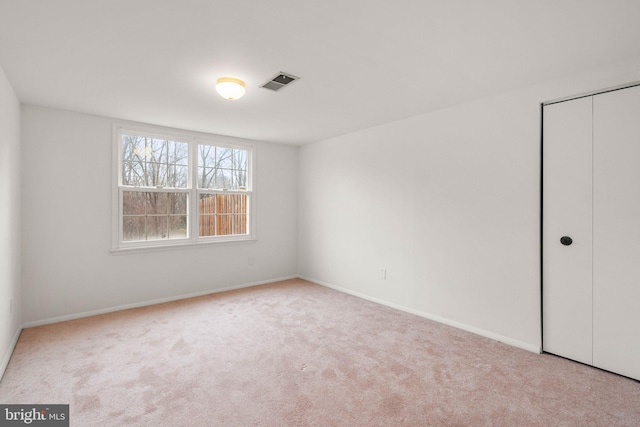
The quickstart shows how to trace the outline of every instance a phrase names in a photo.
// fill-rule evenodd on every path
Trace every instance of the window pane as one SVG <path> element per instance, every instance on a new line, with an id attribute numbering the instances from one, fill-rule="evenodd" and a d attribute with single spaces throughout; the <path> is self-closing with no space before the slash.
<path id="1" fill-rule="evenodd" d="M 183 142 L 127 135 L 122 135 L 122 185 L 147 186 L 153 187 L 158 186 L 186 188 L 188 171 L 188 144 Z"/>
<path id="2" fill-rule="evenodd" d="M 188 238 L 188 221 L 188 193 L 154 192 L 132 191 L 123 191 L 123 204 L 122 208 L 123 216 L 123 241 L 138 241 L 165 239 Z"/>
<path id="3" fill-rule="evenodd" d="M 201 194 L 199 200 L 199 237 L 207 236 L 247 234 L 247 194 Z"/>
<path id="4" fill-rule="evenodd" d="M 170 166 L 167 177 L 168 187 L 183 188 L 187 188 L 188 170 L 188 166 Z"/>
<path id="5" fill-rule="evenodd" d="M 215 182 L 215 169 L 207 167 L 200 167 L 198 170 L 198 187 L 200 188 L 207 189 L 214 188 Z"/>
<path id="6" fill-rule="evenodd" d="M 167 164 L 167 147 L 168 141 L 152 138 L 146 138 L 146 147 L 145 153 L 147 162 L 162 163 Z"/>
<path id="7" fill-rule="evenodd" d="M 146 193 L 142 192 L 130 191 L 123 191 L 123 215 L 140 215 L 145 213 L 145 207 Z"/>
<path id="8" fill-rule="evenodd" d="M 218 147 L 206 145 L 199 145 L 198 152 L 199 157 L 198 162 L 198 187 L 209 189 L 228 189 L 235 190 L 247 186 L 247 180 L 248 150 L 236 149 L 224 147 Z"/>
<path id="9" fill-rule="evenodd" d="M 246 222 L 246 215 L 233 215 L 233 234 L 245 234 L 247 233 Z"/>
<path id="10" fill-rule="evenodd" d="M 217 205 L 216 212 L 219 214 L 246 213 L 247 206 L 246 199 L 247 196 L 244 194 L 218 194 L 216 199 L 217 201 Z"/>
<path id="11" fill-rule="evenodd" d="M 236 195 L 231 195 L 231 201 L 232 205 L 231 208 L 231 212 L 236 213 L 242 213 L 242 214 L 246 213 L 246 195 L 242 194 L 234 194 Z"/>
<path id="12" fill-rule="evenodd" d="M 215 188 L 220 189 L 234 189 L 232 176 L 232 171 L 225 169 L 217 169 L 216 174 Z"/>
<path id="13" fill-rule="evenodd" d="M 168 238 L 168 231 L 167 227 L 168 223 L 168 216 L 146 216 L 146 224 L 147 240 L 153 240 L 164 239 Z"/>
<path id="14" fill-rule="evenodd" d="M 139 216 L 130 217 L 132 216 L 124 216 L 123 219 L 123 241 L 138 241 L 146 239 L 145 226 L 145 217 L 143 216 L 137 217 Z"/>
<path id="15" fill-rule="evenodd" d="M 208 214 L 206 215 L 200 215 L 199 220 L 199 236 L 202 237 L 211 236 L 215 236 L 215 224 L 216 216 Z"/>
<path id="16" fill-rule="evenodd" d="M 216 236 L 216 219 L 215 214 L 217 205 L 217 201 L 220 195 L 210 194 L 201 194 L 199 200 L 198 212 L 199 214 L 199 237 L 210 236 Z"/>
<path id="17" fill-rule="evenodd" d="M 152 187 L 159 186 L 170 186 L 167 182 L 167 165 L 162 163 L 151 162 L 147 162 L 145 165 L 145 181 L 144 185 Z"/>
<path id="18" fill-rule="evenodd" d="M 182 143 L 173 141 L 168 141 L 168 164 L 181 165 L 185 166 L 188 165 L 188 146 L 186 143 Z"/>
<path id="19" fill-rule="evenodd" d="M 139 162 L 131 161 L 124 161 L 122 167 L 122 185 L 141 186 L 145 185 L 145 176 L 144 167 L 143 163 Z"/>
<path id="20" fill-rule="evenodd" d="M 187 236 L 187 215 L 182 215 L 178 216 L 169 216 L 169 239 L 186 238 Z"/>
<path id="21" fill-rule="evenodd" d="M 217 159 L 216 166 L 219 168 L 231 169 L 234 167 L 233 154 L 234 150 L 230 148 L 222 147 L 216 147 L 216 161 Z"/>
<path id="22" fill-rule="evenodd" d="M 146 214 L 151 215 L 168 214 L 168 194 L 160 192 L 148 192 L 147 195 L 147 205 Z"/>
<path id="23" fill-rule="evenodd" d="M 217 204 L 216 208 L 216 212 L 219 214 L 224 214 L 231 213 L 231 210 L 230 195 L 226 194 L 218 194 L 216 200 Z"/>
<path id="24" fill-rule="evenodd" d="M 143 160 L 145 148 L 145 138 L 138 136 L 122 135 L 122 161 L 138 161 Z"/>
<path id="25" fill-rule="evenodd" d="M 234 188 L 247 187 L 247 167 L 248 151 L 244 150 L 234 149 L 234 184 L 237 186 Z"/>
<path id="26" fill-rule="evenodd" d="M 168 209 L 169 209 L 168 214 L 178 214 L 187 215 L 187 210 L 188 198 L 186 193 L 168 193 L 169 200 L 168 201 L 169 204 Z"/>
<path id="27" fill-rule="evenodd" d="M 216 211 L 216 195 L 205 194 L 201 194 L 199 201 L 199 208 L 198 210 L 200 214 L 214 214 Z"/>
<path id="28" fill-rule="evenodd" d="M 198 167 L 207 167 L 212 168 L 216 166 L 216 161 L 215 156 L 216 158 L 215 146 L 207 145 L 198 145 Z"/>
<path id="29" fill-rule="evenodd" d="M 248 151 L 246 150 L 238 149 L 234 149 L 235 169 L 244 169 L 246 170 L 247 165 Z"/>
<path id="30" fill-rule="evenodd" d="M 232 220 L 231 215 L 216 215 L 216 235 L 228 235 L 232 234 Z"/>

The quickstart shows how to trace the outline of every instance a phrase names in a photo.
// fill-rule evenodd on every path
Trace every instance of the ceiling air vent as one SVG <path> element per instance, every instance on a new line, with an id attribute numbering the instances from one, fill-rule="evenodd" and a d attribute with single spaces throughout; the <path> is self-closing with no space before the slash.
<path id="1" fill-rule="evenodd" d="M 286 86 L 299 79 L 299 78 L 292 75 L 285 73 L 281 72 L 278 74 L 269 81 L 260 87 L 272 90 L 273 91 L 277 91 Z"/>

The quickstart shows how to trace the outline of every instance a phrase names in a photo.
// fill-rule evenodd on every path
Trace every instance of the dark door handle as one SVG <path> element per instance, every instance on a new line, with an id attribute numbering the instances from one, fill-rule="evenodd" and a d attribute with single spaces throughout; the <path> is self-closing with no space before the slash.
<path id="1" fill-rule="evenodd" d="M 564 236 L 560 238 L 561 245 L 562 244 L 568 246 L 572 244 L 573 242 L 572 238 L 568 236 Z"/>

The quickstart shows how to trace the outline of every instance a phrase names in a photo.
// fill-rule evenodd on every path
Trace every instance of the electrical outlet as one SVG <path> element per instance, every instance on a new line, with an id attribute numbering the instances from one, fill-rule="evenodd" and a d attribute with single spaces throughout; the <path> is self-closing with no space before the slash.
<path id="1" fill-rule="evenodd" d="M 387 269 L 385 268 L 381 268 L 380 271 L 380 279 L 385 280 L 387 279 Z"/>

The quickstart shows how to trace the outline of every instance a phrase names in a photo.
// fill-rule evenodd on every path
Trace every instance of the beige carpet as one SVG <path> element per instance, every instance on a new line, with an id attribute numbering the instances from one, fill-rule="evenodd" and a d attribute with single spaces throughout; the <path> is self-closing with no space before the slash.
<path id="1" fill-rule="evenodd" d="M 549 355 L 537 355 L 300 280 L 283 282 L 24 330 L 0 387 L 0 403 L 70 403 L 71 426 L 483 426 L 640 426 L 640 383 L 632 380 Z"/>

